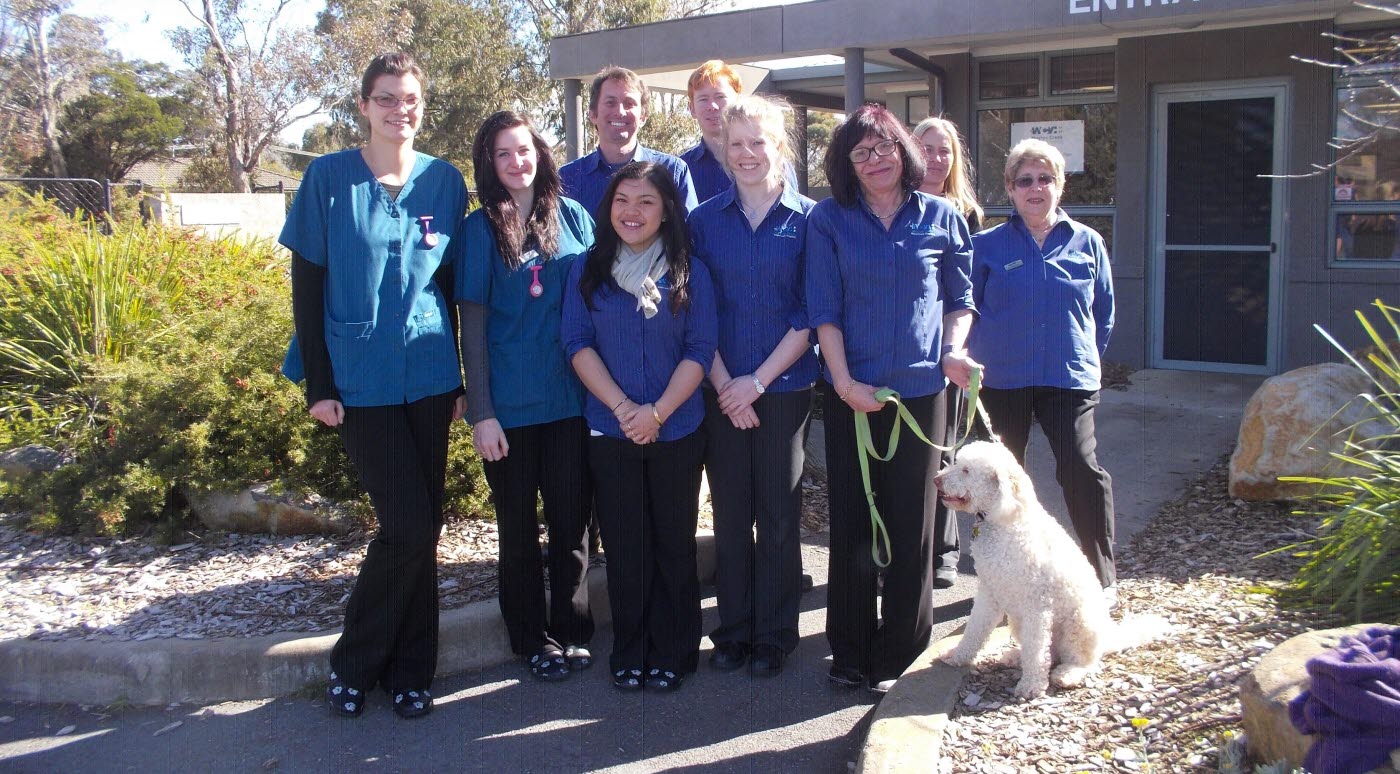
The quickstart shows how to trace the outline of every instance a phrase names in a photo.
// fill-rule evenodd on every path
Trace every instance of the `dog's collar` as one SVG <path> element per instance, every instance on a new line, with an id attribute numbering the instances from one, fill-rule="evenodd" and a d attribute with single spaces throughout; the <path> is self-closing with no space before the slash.
<path id="1" fill-rule="evenodd" d="M 972 529 L 972 535 L 975 539 L 978 535 L 982 524 L 986 518 L 985 513 L 979 511 L 974 514 L 974 521 Z"/>

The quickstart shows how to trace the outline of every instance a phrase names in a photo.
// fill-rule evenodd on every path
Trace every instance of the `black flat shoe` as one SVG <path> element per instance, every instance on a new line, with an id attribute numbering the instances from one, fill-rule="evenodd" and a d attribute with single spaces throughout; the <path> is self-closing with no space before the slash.
<path id="1" fill-rule="evenodd" d="M 622 669 L 614 672 L 612 681 L 615 688 L 624 691 L 639 691 L 643 689 L 644 683 L 642 670 L 638 669 Z"/>
<path id="2" fill-rule="evenodd" d="M 432 713 L 434 706 L 432 697 L 429 691 L 425 690 L 396 691 L 393 695 L 393 710 L 400 718 L 411 719 L 422 717 Z"/>
<path id="3" fill-rule="evenodd" d="M 662 670 L 653 668 L 648 671 L 644 686 L 649 690 L 659 692 L 672 692 L 680 688 L 684 681 L 684 676 L 668 670 Z"/>
<path id="4" fill-rule="evenodd" d="M 716 645 L 709 659 L 711 668 L 721 671 L 733 671 L 743 666 L 748 659 L 749 649 L 746 644 L 738 642 L 724 642 Z"/>
<path id="5" fill-rule="evenodd" d="M 329 678 L 329 683 L 326 690 L 325 697 L 328 707 L 333 714 L 345 717 L 359 717 L 364 710 L 366 696 L 364 691 L 347 686 L 333 671 Z"/>
<path id="6" fill-rule="evenodd" d="M 593 664 L 593 659 L 590 652 L 585 646 L 575 645 L 568 645 L 564 652 L 570 670 L 575 671 L 581 671 L 590 668 Z"/>
<path id="7" fill-rule="evenodd" d="M 541 681 L 558 681 L 566 679 L 570 676 L 570 666 L 563 652 L 556 648 L 548 647 L 527 660 L 527 664 L 533 676 Z"/>
<path id="8" fill-rule="evenodd" d="M 830 669 L 828 675 L 828 679 L 833 683 L 844 688 L 853 688 L 863 685 L 865 681 L 865 677 L 861 671 L 853 667 L 833 665 Z"/>
<path id="9" fill-rule="evenodd" d="M 754 645 L 752 657 L 750 661 L 750 672 L 753 676 L 762 677 L 773 677 L 782 672 L 786 653 L 779 647 L 771 644 Z"/>

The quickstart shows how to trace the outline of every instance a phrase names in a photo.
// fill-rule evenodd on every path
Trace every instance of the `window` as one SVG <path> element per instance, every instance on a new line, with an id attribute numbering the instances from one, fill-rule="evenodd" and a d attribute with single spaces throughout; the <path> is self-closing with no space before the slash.
<path id="1" fill-rule="evenodd" d="M 1015 143 L 1027 137 L 1040 137 L 1060 148 L 1067 158 L 1066 183 L 1061 205 L 1074 219 L 1092 226 L 1103 235 L 1111 251 L 1116 211 L 1116 155 L 1117 139 L 1116 56 L 1114 51 L 1074 51 L 1027 58 L 979 61 L 976 69 L 978 101 L 972 153 L 979 200 L 987 211 L 986 226 L 1004 221 L 1013 211 L 1005 189 L 1003 171 L 1008 152 Z"/>
<path id="2" fill-rule="evenodd" d="M 924 93 L 919 95 L 910 95 L 906 97 L 906 122 L 911 127 L 915 126 L 920 122 L 931 115 L 930 97 Z"/>
<path id="3" fill-rule="evenodd" d="M 1338 70 L 1334 109 L 1335 165 L 1330 171 L 1333 180 L 1329 223 L 1334 260 L 1351 265 L 1362 264 L 1400 266 L 1400 97 L 1380 81 L 1398 73 L 1395 31 L 1343 33 L 1341 51 L 1344 66 Z"/>

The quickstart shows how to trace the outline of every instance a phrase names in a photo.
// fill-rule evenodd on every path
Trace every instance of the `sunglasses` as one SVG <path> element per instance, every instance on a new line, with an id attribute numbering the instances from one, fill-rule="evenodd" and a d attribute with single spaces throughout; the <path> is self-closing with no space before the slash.
<path id="1" fill-rule="evenodd" d="M 1057 178 L 1049 174 L 1042 173 L 1036 176 L 1025 175 L 1014 179 L 1013 183 L 1016 188 L 1023 189 L 1027 189 L 1038 184 L 1040 187 L 1050 187 L 1058 182 Z"/>

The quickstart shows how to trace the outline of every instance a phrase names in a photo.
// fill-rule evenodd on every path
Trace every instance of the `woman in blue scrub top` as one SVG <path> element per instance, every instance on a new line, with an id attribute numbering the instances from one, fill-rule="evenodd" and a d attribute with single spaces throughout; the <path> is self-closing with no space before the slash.
<path id="1" fill-rule="evenodd" d="M 666 168 L 650 162 L 634 162 L 622 168 L 610 182 L 599 210 L 609 216 L 597 224 L 596 239 L 585 261 L 575 261 L 565 291 L 562 332 L 565 351 L 588 392 L 584 413 L 590 432 L 589 455 L 603 539 L 608 548 L 606 569 L 614 635 L 610 664 L 614 686 L 621 690 L 674 691 L 697 666 L 701 624 L 695 538 L 703 452 L 703 402 L 697 390 L 712 362 L 717 343 L 713 287 L 703 263 L 691 261 L 684 204 Z"/>
<path id="2" fill-rule="evenodd" d="M 593 241 L 593 221 L 580 204 L 562 196 L 560 178 L 547 144 L 524 115 L 502 110 L 490 116 L 478 130 L 472 148 L 475 182 L 481 206 L 467 217 L 461 229 L 462 248 L 455 276 L 467 394 L 467 419 L 492 492 L 499 534 L 500 606 L 514 652 L 524 657 L 532 675 L 543 680 L 560 680 L 592 664 L 587 646 L 594 629 L 588 601 L 586 527 L 592 495 L 587 476 L 586 426 L 582 417 L 583 388 L 568 364 L 559 338 L 564 284 L 572 265 Z M 546 604 L 536 505 L 541 500 L 549 534 L 550 605 Z"/>
<path id="3" fill-rule="evenodd" d="M 898 419 L 894 407 L 876 400 L 875 393 L 885 387 L 894 389 L 930 439 L 943 443 L 946 406 L 941 394 L 949 379 L 965 388 L 973 363 L 962 347 L 974 314 L 970 279 L 971 241 L 965 221 L 946 200 L 917 191 L 926 170 L 922 153 L 901 122 L 879 105 L 864 105 L 836 130 L 823 162 L 834 197 L 816 204 L 808 218 L 806 287 L 809 324 L 816 327 L 828 385 L 824 391 L 824 427 L 828 474 L 831 541 L 827 633 L 834 657 L 828 678 L 838 685 L 853 687 L 865 683 L 872 692 L 884 693 L 926 646 L 932 630 L 931 593 L 935 514 L 924 507 L 928 467 L 938 462 L 930 447 L 905 434 L 891 461 L 870 460 L 870 482 L 892 546 L 888 566 L 880 570 L 872 556 L 873 531 L 860 471 L 854 423 L 855 412 L 867 413 L 875 443 L 882 448 Z M 879 614 L 876 609 L 878 576 L 884 574 Z"/>
<path id="4" fill-rule="evenodd" d="M 461 173 L 448 163 L 413 151 L 413 138 L 423 119 L 423 72 L 409 55 L 395 52 L 375 58 L 362 78 L 359 109 L 370 128 L 365 147 L 326 155 L 310 163 L 279 239 L 293 254 L 293 306 L 296 336 L 283 372 L 293 377 L 304 371 L 310 415 L 336 429 L 374 508 L 380 529 L 368 548 L 346 608 L 344 628 L 330 655 L 332 672 L 325 699 L 334 714 L 354 717 L 362 713 L 367 692 L 378 683 L 390 691 L 395 712 L 403 718 L 423 717 L 434 708 L 429 689 L 436 669 L 438 634 L 436 547 L 441 528 L 449 426 L 465 410 L 456 346 L 440 269 L 450 269 L 454 230 L 466 208 L 466 189 Z"/>
<path id="5" fill-rule="evenodd" d="M 706 462 L 714 509 L 719 625 L 709 635 L 715 646 L 709 660 L 712 667 L 726 672 L 748 664 L 755 676 L 775 676 L 799 641 L 798 620 L 802 584 L 800 534 L 803 447 L 817 367 L 806 318 L 803 285 L 805 224 L 814 202 L 785 186 L 785 171 L 792 155 L 784 118 L 785 102 L 750 95 L 735 97 L 721 113 L 723 162 L 734 184 L 692 212 L 689 222 L 696 259 L 706 265 L 714 282 L 719 323 L 719 349 L 709 375 L 713 390 L 706 389 Z"/>

